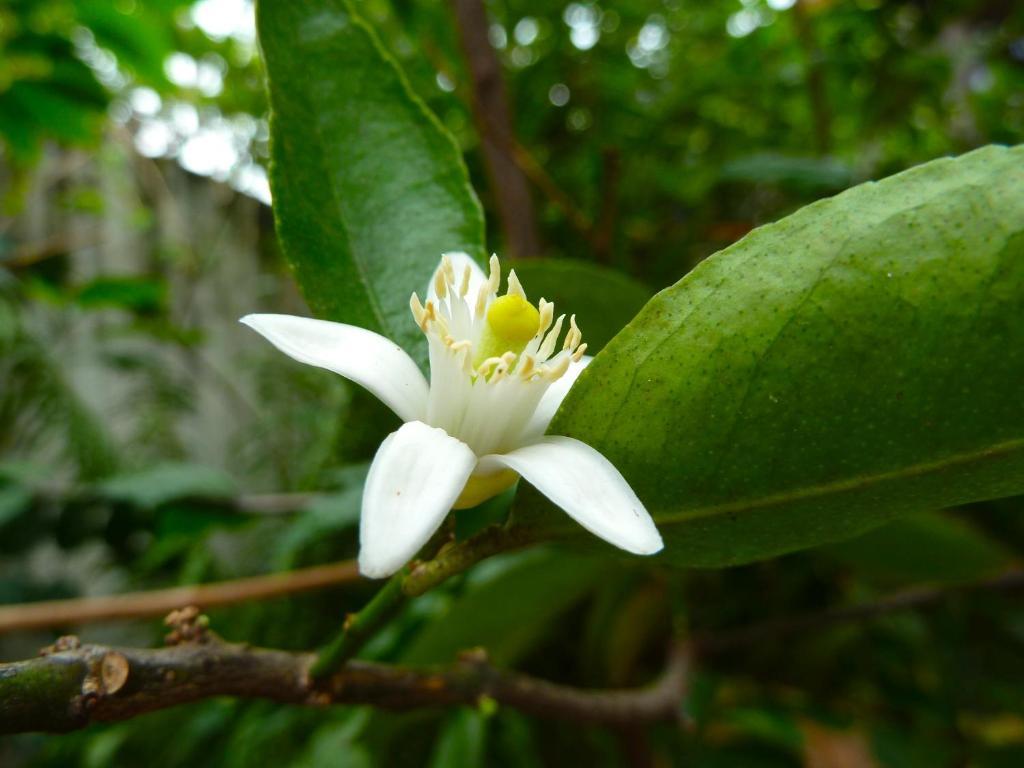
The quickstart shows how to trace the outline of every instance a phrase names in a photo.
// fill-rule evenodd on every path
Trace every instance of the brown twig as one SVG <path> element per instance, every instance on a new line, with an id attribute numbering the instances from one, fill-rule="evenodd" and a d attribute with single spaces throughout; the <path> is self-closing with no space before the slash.
<path id="1" fill-rule="evenodd" d="M 488 114 L 474 113 L 477 129 L 481 136 L 486 136 L 492 141 L 501 142 L 500 147 L 505 154 L 512 159 L 527 180 L 559 210 L 576 232 L 589 242 L 592 247 L 597 247 L 593 223 L 590 216 L 579 207 L 565 190 L 561 188 L 529 150 L 508 132 L 501 133 L 497 128 Z M 424 52 L 434 68 L 456 83 L 455 95 L 472 113 L 473 95 L 470 90 L 459 86 L 453 71 L 435 43 L 427 38 L 424 42 Z"/>
<path id="2" fill-rule="evenodd" d="M 592 244 L 598 261 L 607 264 L 611 261 L 618 215 L 619 201 L 619 189 L 622 171 L 621 154 L 616 147 L 605 147 L 602 151 L 602 177 L 601 182 L 602 196 L 596 224 L 593 231 Z"/>
<path id="3" fill-rule="evenodd" d="M 499 60 L 489 41 L 488 33 L 490 25 L 483 0 L 451 0 L 461 45 L 472 84 L 471 104 L 481 141 L 485 166 L 496 203 L 498 215 L 511 256 L 518 258 L 537 256 L 541 251 L 539 234 L 528 182 L 519 166 L 507 150 L 514 135 L 513 125 L 507 92 Z"/>
<path id="4" fill-rule="evenodd" d="M 67 638 L 37 659 L 0 665 L 0 734 L 36 731 L 63 732 L 82 728 L 94 722 L 124 720 L 157 710 L 220 695 L 265 699 L 297 705 L 367 704 L 395 710 L 477 704 L 488 699 L 536 716 L 600 724 L 627 725 L 678 720 L 687 683 L 688 657 L 684 648 L 675 648 L 661 677 L 647 687 L 625 690 L 588 690 L 559 685 L 491 666 L 482 652 L 467 653 L 451 666 L 419 670 L 353 660 L 326 679 L 314 681 L 309 673 L 315 654 L 278 651 L 226 643 L 201 628 L 186 635 L 195 639 L 167 649 L 142 650 L 78 644 L 74 638 Z"/>
<path id="5" fill-rule="evenodd" d="M 0 606 L 0 634 L 22 630 L 60 627 L 120 619 L 133 619 L 163 615 L 174 609 L 194 604 L 206 608 L 269 598 L 353 582 L 360 578 L 355 560 L 263 576 L 209 584 L 195 585 L 117 595 Z"/>

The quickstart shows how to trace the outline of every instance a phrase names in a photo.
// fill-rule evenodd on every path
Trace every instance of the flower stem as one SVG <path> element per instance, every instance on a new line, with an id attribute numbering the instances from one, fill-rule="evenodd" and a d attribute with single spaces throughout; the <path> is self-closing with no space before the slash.
<path id="1" fill-rule="evenodd" d="M 316 660 L 310 669 L 310 675 L 314 678 L 322 678 L 335 672 L 347 661 L 356 655 L 373 636 L 398 613 L 408 599 L 402 588 L 409 569 L 403 569 L 391 577 L 385 585 L 370 601 L 364 608 L 357 613 L 348 615 L 342 629 L 328 645 L 321 650 Z"/>
<path id="2" fill-rule="evenodd" d="M 417 564 L 403 581 L 402 590 L 405 595 L 412 597 L 420 595 L 454 575 L 460 573 L 481 560 L 502 552 L 520 548 L 530 543 L 532 539 L 524 530 L 500 525 L 491 525 L 465 541 L 451 544 L 444 548 L 431 560 Z"/>
<path id="3" fill-rule="evenodd" d="M 376 633 L 395 617 L 401 608 L 413 597 L 419 596 L 448 578 L 467 569 L 478 561 L 495 554 L 524 546 L 532 540 L 523 530 L 494 524 L 463 542 L 450 542 L 451 526 L 443 526 L 420 554 L 428 557 L 433 554 L 433 559 L 415 562 L 395 574 L 359 613 L 348 615 L 341 631 L 319 654 L 309 671 L 312 678 L 323 678 L 330 675 L 355 656 Z"/>

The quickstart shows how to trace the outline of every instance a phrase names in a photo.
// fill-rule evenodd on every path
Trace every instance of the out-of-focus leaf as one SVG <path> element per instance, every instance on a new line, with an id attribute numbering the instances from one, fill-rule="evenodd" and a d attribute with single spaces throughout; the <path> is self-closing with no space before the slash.
<path id="1" fill-rule="evenodd" d="M 785 185 L 807 190 L 838 190 L 849 186 L 853 179 L 852 168 L 834 158 L 800 157 L 763 153 L 736 159 L 724 165 L 721 170 L 722 180 Z"/>
<path id="2" fill-rule="evenodd" d="M 115 500 L 124 501 L 143 508 L 154 508 L 175 499 L 192 498 L 219 499 L 232 496 L 236 491 L 234 482 L 230 476 L 219 470 L 203 465 L 169 463 L 143 471 L 113 477 L 98 485 L 99 492 Z"/>
<path id="3" fill-rule="evenodd" d="M 352 710 L 340 723 L 333 723 L 317 729 L 306 751 L 296 764 L 296 768 L 374 768 L 373 752 L 366 746 L 358 742 L 371 712 L 365 708 Z"/>
<path id="4" fill-rule="evenodd" d="M 344 490 L 338 493 L 326 494 L 317 498 L 304 510 L 300 513 L 282 534 L 275 557 L 278 568 L 285 569 L 294 567 L 303 551 L 314 544 L 320 543 L 329 537 L 342 531 L 355 528 L 358 524 L 361 506 L 362 491 L 361 486 Z"/>
<path id="5" fill-rule="evenodd" d="M 788 750 L 799 750 L 803 744 L 804 740 L 800 725 L 793 715 L 781 709 L 769 707 L 737 707 L 729 710 L 725 715 L 724 720 L 729 726 L 745 736 L 754 738 Z"/>
<path id="6" fill-rule="evenodd" d="M 1012 564 L 1012 555 L 1002 544 L 990 538 L 967 521 L 948 513 L 922 513 L 908 516 L 871 531 L 862 536 L 825 547 L 822 552 L 852 566 L 858 575 L 876 579 L 906 582 L 957 582 L 975 580 L 996 574 Z"/>
<path id="7" fill-rule="evenodd" d="M 117 58 L 119 65 L 131 72 L 139 81 L 158 87 L 166 86 L 167 82 L 163 67 L 164 59 L 173 49 L 173 41 L 165 20 L 157 9 L 147 8 L 147 4 L 98 3 L 91 0 L 75 0 L 77 17 L 93 34 L 98 45 L 111 51 Z"/>
<path id="8" fill-rule="evenodd" d="M 482 259 L 484 238 L 482 214 L 456 144 L 412 90 L 395 62 L 385 53 L 372 30 L 346 0 L 296 0 L 292 2 L 257 2 L 257 24 L 267 69 L 271 110 L 271 181 L 278 236 L 311 308 L 319 317 L 354 324 L 384 333 L 420 360 L 425 360 L 425 343 L 407 308 L 411 291 L 423 291 L 443 251 L 462 250 Z"/>
<path id="9" fill-rule="evenodd" d="M 431 768 L 452 768 L 456 766 L 484 766 L 487 735 L 487 716 L 478 710 L 465 708 L 460 708 L 450 714 L 440 732 L 438 742 L 429 763 Z"/>
<path id="10" fill-rule="evenodd" d="M 492 661 L 499 665 L 512 664 L 540 637 L 550 630 L 554 619 L 591 589 L 599 578 L 607 577 L 607 564 L 598 559 L 541 550 L 502 556 L 480 566 L 462 595 L 454 601 L 445 614 L 437 618 L 416 637 L 402 655 L 405 662 L 415 664 L 450 662 L 458 652 L 477 646 L 485 647 Z"/>
<path id="11" fill-rule="evenodd" d="M 704 263 L 676 285 L 658 294 L 581 376 L 553 422 L 551 432 L 578 438 L 596 447 L 619 468 L 654 515 L 667 543 L 661 560 L 682 565 L 712 567 L 740 563 L 858 535 L 898 515 L 1024 492 L 1024 264 L 1024 148 L 989 147 L 955 159 L 938 160 L 812 205 L 775 224 L 763 227 Z M 519 522 L 549 536 L 583 531 L 530 495 L 519 500 Z"/>
<path id="12" fill-rule="evenodd" d="M 21 515 L 28 507 L 32 500 L 32 494 L 30 490 L 20 485 L 8 485 L 0 488 L 0 529 L 6 523 Z"/>
<path id="13" fill-rule="evenodd" d="M 13 83 L 4 95 L 4 100 L 10 103 L 10 109 L 23 114 L 40 126 L 40 131 L 62 141 L 73 143 L 88 143 L 98 138 L 103 113 L 93 104 L 83 103 L 46 84 L 27 81 Z"/>
<path id="14" fill-rule="evenodd" d="M 637 281 L 616 271 L 587 262 L 572 260 L 535 259 L 516 263 L 514 267 L 532 301 L 542 297 L 555 303 L 556 312 L 576 315 L 578 323 L 584 334 L 584 340 L 588 345 L 588 353 L 596 353 L 639 312 L 652 295 L 652 291 Z"/>
<path id="15" fill-rule="evenodd" d="M 91 308 L 100 307 L 109 307 L 122 308 L 140 312 L 152 312 L 160 309 L 163 305 L 166 294 L 166 284 L 159 280 L 131 277 L 104 277 L 92 281 L 80 287 L 76 295 L 76 301 L 83 306 Z"/>

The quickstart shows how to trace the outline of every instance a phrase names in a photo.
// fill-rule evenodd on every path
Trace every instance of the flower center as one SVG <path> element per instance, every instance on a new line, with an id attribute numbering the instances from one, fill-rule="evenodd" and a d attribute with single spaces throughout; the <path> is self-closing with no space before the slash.
<path id="1" fill-rule="evenodd" d="M 508 294 L 496 298 L 492 301 L 486 313 L 486 322 L 482 329 L 473 362 L 476 367 L 489 358 L 502 357 L 507 351 L 519 355 L 538 332 L 541 320 L 539 311 L 523 297 L 517 294 Z"/>
<path id="2" fill-rule="evenodd" d="M 423 305 L 415 293 L 410 300 L 411 313 L 427 338 L 430 356 L 430 389 L 424 422 L 440 428 L 469 445 L 479 456 L 509 450 L 519 445 L 546 390 L 580 360 L 587 349 L 574 316 L 555 316 L 553 304 L 541 298 L 535 306 L 529 301 L 513 269 L 507 276 L 507 292 L 499 297 L 500 267 L 497 257 L 491 257 L 489 275 L 474 279 L 472 267 L 465 265 L 458 271 L 446 255 L 435 275 L 427 302 Z M 510 484 L 512 474 L 480 482 L 467 491 L 467 498 L 476 498 L 477 491 L 487 498 Z"/>

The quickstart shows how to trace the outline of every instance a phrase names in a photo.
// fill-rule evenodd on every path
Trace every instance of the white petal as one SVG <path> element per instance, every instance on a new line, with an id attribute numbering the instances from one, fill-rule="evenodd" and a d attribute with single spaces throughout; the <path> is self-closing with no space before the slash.
<path id="1" fill-rule="evenodd" d="M 470 276 L 469 287 L 466 295 L 471 308 L 476 299 L 480 286 L 487 280 L 487 276 L 477 262 L 465 252 L 447 252 L 441 255 L 449 258 L 453 266 L 456 279 L 456 285 L 460 286 L 466 266 L 470 266 Z M 437 273 L 441 268 L 440 263 L 432 275 L 427 291 L 428 299 L 437 302 L 437 296 L 434 286 Z"/>
<path id="2" fill-rule="evenodd" d="M 504 455 L 489 455 L 481 459 L 477 471 L 481 473 L 493 472 L 502 466 L 514 470 L 592 533 L 629 552 L 643 555 L 652 554 L 662 549 L 663 543 L 652 519 L 625 479 L 609 461 L 593 448 L 573 438 L 555 436 L 543 438 L 539 443 L 514 450 Z"/>
<path id="3" fill-rule="evenodd" d="M 424 418 L 429 386 L 416 364 L 401 347 L 383 336 L 359 327 L 310 318 L 272 314 L 252 314 L 244 317 L 239 321 L 260 333 L 280 350 L 298 361 L 330 370 L 366 388 L 406 421 Z"/>
<path id="4" fill-rule="evenodd" d="M 592 360 L 592 356 L 584 356 L 576 363 L 571 364 L 566 373 L 549 386 L 539 403 L 524 432 L 526 442 L 530 442 L 541 437 L 546 431 L 552 419 L 578 377 Z"/>
<path id="5" fill-rule="evenodd" d="M 412 558 L 438 528 L 452 507 L 477 463 L 476 457 L 470 448 L 441 429 L 412 420 L 387 437 L 378 449 L 366 479 L 361 511 L 359 567 L 362 573 L 372 579 L 392 575 Z"/>

